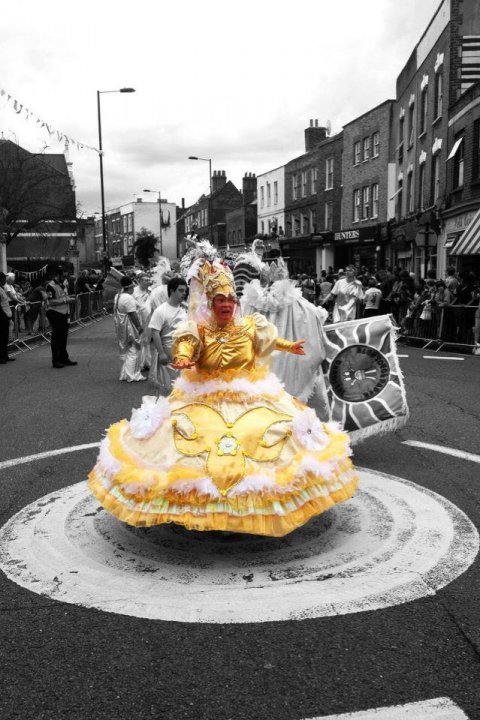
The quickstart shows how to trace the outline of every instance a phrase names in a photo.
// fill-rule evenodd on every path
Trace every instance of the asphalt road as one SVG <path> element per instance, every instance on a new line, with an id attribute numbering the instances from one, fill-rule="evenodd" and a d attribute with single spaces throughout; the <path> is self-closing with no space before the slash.
<path id="1" fill-rule="evenodd" d="M 435 595 L 379 610 L 297 621 L 232 624 L 184 623 L 130 617 L 60 602 L 24 589 L 0 573 L 0 719 L 68 720 L 144 719 L 298 720 L 447 697 L 473 719 L 480 718 L 480 568 L 478 557 L 467 571 Z M 68 352 L 80 365 L 57 370 L 51 367 L 48 345 L 17 356 L 17 361 L 0 367 L 1 408 L 0 461 L 99 441 L 107 427 L 140 405 L 142 395 L 151 392 L 148 383 L 122 384 L 117 381 L 119 363 L 109 318 L 71 334 Z M 354 449 L 355 465 L 404 478 L 443 496 L 461 510 L 480 528 L 480 479 L 478 462 L 403 444 L 410 439 L 480 455 L 480 358 L 465 356 L 460 361 L 424 358 L 435 353 L 400 345 L 401 359 L 411 414 L 409 425 L 396 433 L 368 440 Z M 0 526 L 27 505 L 51 492 L 84 480 L 97 455 L 95 447 L 0 469 Z"/>

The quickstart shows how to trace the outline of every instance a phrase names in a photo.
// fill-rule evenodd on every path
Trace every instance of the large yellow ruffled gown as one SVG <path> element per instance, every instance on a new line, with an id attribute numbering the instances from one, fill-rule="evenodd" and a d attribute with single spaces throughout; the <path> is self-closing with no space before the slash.
<path id="1" fill-rule="evenodd" d="M 352 466 L 348 436 L 334 423 L 321 423 L 313 411 L 284 391 L 279 379 L 269 371 L 268 356 L 275 350 L 290 352 L 294 344 L 278 338 L 276 328 L 258 313 L 223 328 L 198 325 L 190 321 L 182 323 L 174 334 L 173 357 L 196 361 L 195 367 L 182 372 L 169 398 L 144 397 L 142 407 L 133 411 L 131 421 L 123 420 L 111 426 L 102 442 L 97 462 L 89 477 L 90 490 L 105 508 L 126 523 L 137 526 L 174 522 L 194 530 L 217 530 L 273 536 L 283 536 L 334 505 L 351 497 L 357 487 L 357 476 Z"/>

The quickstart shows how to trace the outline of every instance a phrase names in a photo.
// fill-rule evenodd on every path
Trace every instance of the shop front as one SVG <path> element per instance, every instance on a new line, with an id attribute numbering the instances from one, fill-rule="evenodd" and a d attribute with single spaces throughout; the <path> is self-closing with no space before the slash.
<path id="1" fill-rule="evenodd" d="M 370 271 L 375 272 L 383 266 L 385 255 L 385 246 L 387 235 L 387 223 L 374 226 L 342 230 L 338 232 L 325 234 L 324 247 L 331 243 L 333 249 L 334 265 L 335 269 L 343 268 L 347 265 L 352 264 L 359 269 L 364 266 Z"/>
<path id="2" fill-rule="evenodd" d="M 317 250 L 320 246 L 322 241 L 317 238 L 322 236 L 315 236 L 309 235 L 292 238 L 280 238 L 279 243 L 282 256 L 287 264 L 290 276 L 306 273 L 307 274 L 317 273 Z"/>
<path id="3" fill-rule="evenodd" d="M 480 273 L 480 210 L 471 210 L 449 217 L 445 217 L 445 224 L 444 241 L 441 251 L 444 267 L 452 266 L 461 271 Z"/>

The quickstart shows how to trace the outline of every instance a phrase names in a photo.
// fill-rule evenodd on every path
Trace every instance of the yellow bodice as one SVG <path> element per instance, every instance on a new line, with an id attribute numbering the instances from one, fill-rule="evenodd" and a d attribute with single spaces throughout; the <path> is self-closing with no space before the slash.
<path id="1" fill-rule="evenodd" d="M 209 373 L 215 373 L 229 370 L 239 372 L 244 371 L 249 372 L 255 368 L 256 357 L 269 354 L 276 349 L 290 352 L 294 343 L 278 338 L 276 327 L 257 314 L 253 316 L 245 317 L 240 324 L 231 323 L 224 327 L 213 327 L 202 325 L 197 326 L 197 337 L 190 333 L 178 337 L 174 343 L 174 353 L 175 361 L 183 359 L 191 360 L 195 359 L 198 371 Z"/>

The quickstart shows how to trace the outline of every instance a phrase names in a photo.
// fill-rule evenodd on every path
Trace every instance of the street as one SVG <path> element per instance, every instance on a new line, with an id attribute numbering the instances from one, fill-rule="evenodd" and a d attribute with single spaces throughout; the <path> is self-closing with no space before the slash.
<path id="1" fill-rule="evenodd" d="M 0 511 L 1 673 L 0 717 L 45 720 L 169 719 L 208 720 L 304 720 L 314 718 L 480 718 L 480 574 L 477 531 L 480 526 L 480 452 L 479 357 L 432 352 L 404 344 L 398 346 L 411 416 L 404 429 L 354 446 L 353 460 L 360 472 L 359 493 L 285 538 L 219 537 L 214 533 L 192 533 L 171 525 L 146 530 L 129 528 L 105 513 L 88 493 L 85 482 L 106 428 L 140 406 L 142 395 L 153 393 L 150 383 L 119 383 L 119 359 L 110 316 L 70 334 L 68 348 L 78 366 L 52 370 L 48 344 L 21 354 L 1 369 Z"/>

